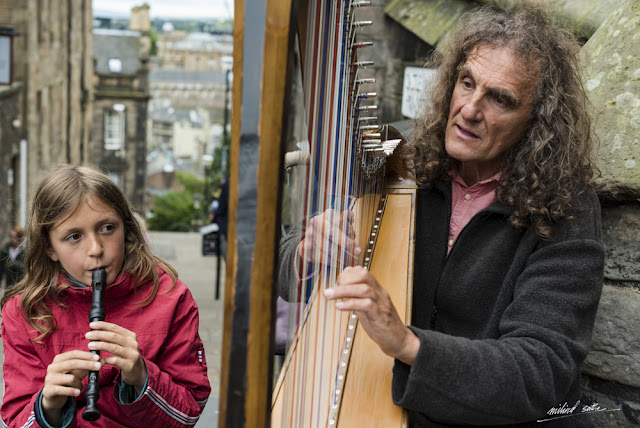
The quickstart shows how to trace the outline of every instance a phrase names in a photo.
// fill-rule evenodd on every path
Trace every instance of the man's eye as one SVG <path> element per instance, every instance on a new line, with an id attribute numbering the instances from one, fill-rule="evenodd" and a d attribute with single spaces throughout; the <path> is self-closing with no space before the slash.
<path id="1" fill-rule="evenodd" d="M 66 239 L 66 241 L 73 242 L 74 242 L 80 239 L 80 234 L 76 233 L 69 235 Z"/>
<path id="2" fill-rule="evenodd" d="M 510 107 L 514 105 L 515 104 L 513 100 L 508 97 L 499 95 L 495 95 L 494 97 L 495 103 L 503 107 Z"/>

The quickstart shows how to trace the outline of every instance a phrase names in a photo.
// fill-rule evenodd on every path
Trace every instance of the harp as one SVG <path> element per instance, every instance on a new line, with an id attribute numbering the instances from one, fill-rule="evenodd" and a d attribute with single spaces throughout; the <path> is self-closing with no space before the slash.
<path id="1" fill-rule="evenodd" d="M 297 2 L 286 0 L 236 1 L 234 24 L 234 70 L 230 202 L 219 425 L 227 427 L 256 427 L 407 426 L 406 414 L 391 402 L 391 370 L 394 363 L 358 328 L 356 314 L 340 313 L 320 292 L 333 285 L 338 274 L 346 266 L 357 264 L 367 267 L 388 290 L 401 316 L 410 320 L 415 185 L 398 166 L 403 162 L 386 156 L 402 149 L 402 137 L 391 127 L 376 125 L 374 95 L 365 88 L 373 80 L 366 74 L 368 42 L 358 40 L 358 28 L 370 24 L 365 20 L 358 20 L 358 9 L 369 6 L 368 0 L 308 0 Z M 277 380 L 273 381 L 273 341 L 278 283 L 283 280 L 276 270 L 281 243 L 280 208 L 283 197 L 280 184 L 285 169 L 297 168 L 298 197 L 290 223 L 301 226 L 301 236 L 306 236 L 312 217 L 330 210 L 340 234 L 313 231 L 311 244 L 291 267 L 293 282 L 284 287 L 295 291 L 290 298 L 288 350 Z M 299 101 L 295 115 L 287 110 L 294 95 L 296 52 L 300 63 Z M 303 117 L 300 135 L 291 139 L 293 117 Z M 348 251 L 347 237 L 353 238 L 362 252 Z"/>

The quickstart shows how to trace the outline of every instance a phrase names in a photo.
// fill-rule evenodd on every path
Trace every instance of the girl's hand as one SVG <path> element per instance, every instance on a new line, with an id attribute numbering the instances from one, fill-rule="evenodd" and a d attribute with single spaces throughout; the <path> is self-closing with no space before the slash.
<path id="1" fill-rule="evenodd" d="M 337 301 L 335 305 L 338 310 L 351 310 L 356 312 L 358 319 L 371 339 L 376 342 L 384 353 L 409 365 L 413 365 L 420 346 L 420 340 L 404 323 L 400 318 L 386 290 L 382 287 L 371 273 L 363 267 L 347 267 L 338 278 L 336 282 L 336 287 L 324 290 L 325 298 L 332 300 L 343 299 Z"/>
<path id="2" fill-rule="evenodd" d="M 105 363 L 118 367 L 121 371 L 123 381 L 129 385 L 134 386 L 138 395 L 142 390 L 147 378 L 147 372 L 145 364 L 140 352 L 136 334 L 118 325 L 102 321 L 90 322 L 90 326 L 93 330 L 86 333 L 85 337 L 90 340 L 95 341 L 88 344 L 89 349 L 103 351 L 113 354 L 113 356 L 104 358 Z"/>
<path id="3" fill-rule="evenodd" d="M 102 366 L 98 356 L 86 351 L 75 350 L 56 355 L 53 361 L 47 368 L 47 373 L 45 377 L 41 403 L 45 417 L 50 424 L 57 425 L 61 415 L 61 409 L 65 404 L 69 396 L 74 397 L 79 395 L 83 389 L 82 380 L 87 376 L 89 371 L 94 371 L 99 370 Z"/>

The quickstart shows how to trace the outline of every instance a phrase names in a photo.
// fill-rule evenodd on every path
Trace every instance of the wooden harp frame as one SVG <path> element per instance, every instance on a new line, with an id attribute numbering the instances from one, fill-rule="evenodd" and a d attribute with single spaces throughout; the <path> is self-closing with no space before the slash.
<path id="1" fill-rule="evenodd" d="M 235 0 L 234 29 L 233 95 L 228 238 L 224 308 L 225 313 L 220 385 L 219 427 L 268 427 L 271 402 L 271 382 L 273 362 L 273 316 L 275 305 L 274 282 L 279 228 L 280 186 L 283 132 L 283 118 L 285 114 L 287 73 L 281 71 L 288 61 L 292 0 Z"/>
<path id="2" fill-rule="evenodd" d="M 229 216 L 226 274 L 224 331 L 221 370 L 221 386 L 219 427 L 269 427 L 273 408 L 278 409 L 272 397 L 273 349 L 276 292 L 276 268 L 279 238 L 282 163 L 286 133 L 285 120 L 289 98 L 288 87 L 292 66 L 291 46 L 298 2 L 294 0 L 236 0 L 234 22 L 234 65 Z M 396 214 L 382 221 L 381 236 L 392 218 L 404 217 L 406 241 L 399 247 L 387 247 L 387 258 L 400 253 L 406 262 L 401 274 L 408 280 L 401 288 L 404 294 L 393 298 L 406 320 L 410 319 L 411 283 L 412 278 L 415 187 L 411 182 L 389 182 L 384 193 L 390 200 L 401 202 L 389 205 Z M 371 426 L 392 426 L 405 427 L 407 423 L 406 412 L 392 406 L 390 388 L 392 359 L 383 355 L 377 347 L 363 332 L 354 343 L 365 342 L 366 354 L 375 355 L 374 362 L 383 361 L 381 370 L 385 371 L 386 399 L 374 406 L 391 406 L 397 425 L 389 425 L 377 416 Z M 341 417 L 341 426 L 361 426 L 363 414 L 373 403 L 363 403 L 365 407 L 351 409 Z M 395 278 L 399 274 L 388 269 L 378 270 L 374 265 L 371 271 L 385 283 L 385 274 Z M 351 372 L 371 370 L 366 358 L 350 367 Z M 347 383 L 345 393 L 364 387 Z M 281 72 L 285 64 L 287 72 Z"/>

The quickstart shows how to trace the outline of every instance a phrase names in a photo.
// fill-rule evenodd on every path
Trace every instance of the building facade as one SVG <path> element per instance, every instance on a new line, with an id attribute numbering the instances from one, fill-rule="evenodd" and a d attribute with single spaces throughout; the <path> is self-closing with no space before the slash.
<path id="1" fill-rule="evenodd" d="M 95 94 L 93 122 L 89 160 L 96 164 L 120 186 L 136 209 L 142 211 L 144 205 L 146 166 L 147 109 L 150 96 L 148 74 L 148 53 L 145 49 L 144 36 L 141 32 L 128 30 L 94 30 L 94 49 L 95 69 L 94 80 Z"/>
<path id="2" fill-rule="evenodd" d="M 0 89 L 0 127 L 2 134 L 2 142 L 0 152 L 0 208 L 0 237 L 7 236 L 9 230 L 14 224 L 26 225 L 27 204 L 31 191 L 44 172 L 57 164 L 80 164 L 87 160 L 89 124 L 92 118 L 92 35 L 91 31 L 92 13 L 90 0 L 65 0 L 57 2 L 46 2 L 35 0 L 0 0 L 0 25 L 12 27 L 18 34 L 13 38 L 13 61 L 12 68 L 14 85 Z"/>
<path id="3" fill-rule="evenodd" d="M 158 43 L 158 68 L 164 70 L 207 71 L 222 71 L 232 56 L 233 48 L 231 35 L 215 35 L 204 33 L 174 31 L 161 34 Z"/>
<path id="4" fill-rule="evenodd" d="M 206 109 L 212 122 L 222 122 L 224 115 L 224 108 L 227 73 L 222 71 L 193 71 L 171 70 L 153 70 L 150 74 L 150 89 L 152 97 L 152 108 L 157 109 L 172 107 L 177 110 Z"/>

